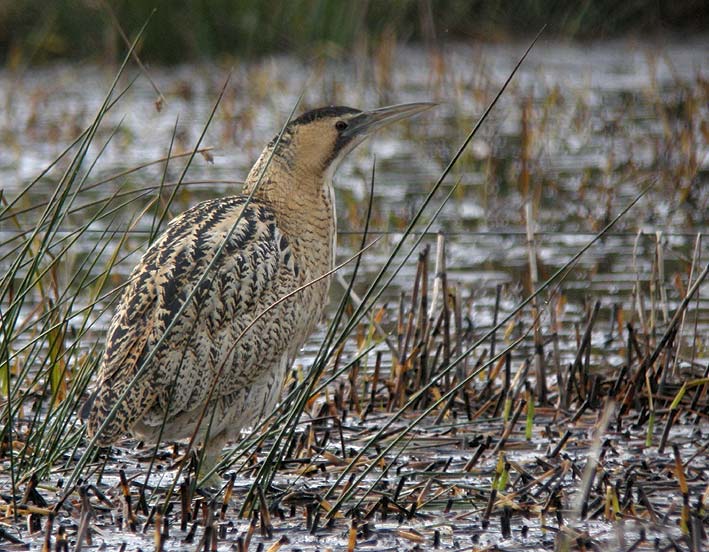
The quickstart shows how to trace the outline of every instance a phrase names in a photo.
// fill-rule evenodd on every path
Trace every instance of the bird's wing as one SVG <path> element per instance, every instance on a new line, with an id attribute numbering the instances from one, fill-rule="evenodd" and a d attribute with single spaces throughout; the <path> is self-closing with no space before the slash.
<path id="1" fill-rule="evenodd" d="M 109 329 L 96 397 L 89 416 L 89 429 L 95 432 L 127 387 L 131 387 L 112 421 L 102 430 L 102 443 L 112 442 L 127 431 L 157 403 L 169 402 L 168 411 L 184 409 L 187 403 L 200 398 L 210 387 L 204 380 L 212 376 L 235 350 L 228 351 L 229 342 L 247 323 L 249 310 L 257 309 L 263 296 L 277 299 L 276 279 L 284 272 L 294 272 L 290 246 L 278 229 L 273 214 L 267 206 L 254 202 L 248 206 L 234 232 L 224 241 L 243 208 L 245 198 L 239 196 L 201 203 L 176 218 L 149 249 L 133 272 Z M 163 341 L 159 342 L 208 266 L 223 241 L 222 255 Z M 169 397 L 163 392 L 172 382 L 177 383 Z M 141 366 L 151 352 L 153 356 L 146 369 Z"/>

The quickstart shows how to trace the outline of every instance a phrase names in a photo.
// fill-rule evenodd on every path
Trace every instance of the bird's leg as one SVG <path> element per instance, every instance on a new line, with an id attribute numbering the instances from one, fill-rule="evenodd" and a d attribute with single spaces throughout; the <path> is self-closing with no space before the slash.
<path id="1" fill-rule="evenodd" d="M 201 487 L 219 487 L 223 482 L 222 477 L 216 472 L 208 475 L 217 464 L 220 458 L 222 451 L 227 440 L 227 433 L 223 431 L 214 436 L 210 436 L 208 440 L 203 446 L 202 460 L 199 466 L 198 481 Z"/>

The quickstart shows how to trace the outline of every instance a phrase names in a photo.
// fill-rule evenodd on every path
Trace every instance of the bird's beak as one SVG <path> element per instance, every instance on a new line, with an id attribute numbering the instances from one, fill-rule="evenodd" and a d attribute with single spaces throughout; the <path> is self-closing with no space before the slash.
<path id="1" fill-rule="evenodd" d="M 396 121 L 407 118 L 436 106 L 438 103 L 428 102 L 400 104 L 363 112 L 350 119 L 348 128 L 342 132 L 342 136 L 346 138 L 366 137 L 377 130 Z"/>

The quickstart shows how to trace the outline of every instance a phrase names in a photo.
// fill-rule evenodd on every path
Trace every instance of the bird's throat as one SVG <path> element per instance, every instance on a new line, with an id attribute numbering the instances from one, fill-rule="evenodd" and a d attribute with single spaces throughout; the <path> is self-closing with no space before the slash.
<path id="1" fill-rule="evenodd" d="M 273 210 L 279 227 L 290 242 L 297 260 L 311 278 L 320 277 L 333 268 L 337 234 L 335 197 L 332 182 L 332 171 L 314 171 L 287 164 L 274 157 L 262 176 L 260 176 L 264 165 L 260 159 L 249 174 L 245 183 L 243 193 L 248 194 L 257 186 L 254 197 L 268 204 Z"/>

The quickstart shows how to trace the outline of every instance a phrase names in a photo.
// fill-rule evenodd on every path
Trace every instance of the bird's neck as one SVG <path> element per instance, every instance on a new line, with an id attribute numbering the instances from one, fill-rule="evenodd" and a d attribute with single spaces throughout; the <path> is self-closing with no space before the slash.
<path id="1" fill-rule="evenodd" d="M 313 278 L 319 276 L 332 267 L 336 236 L 335 202 L 331 171 L 315 170 L 295 164 L 291 160 L 273 156 L 266 167 L 267 158 L 265 151 L 247 176 L 242 194 L 250 194 L 256 187 L 255 197 L 268 203 L 274 211 L 279 228 L 285 233 L 295 252 L 305 265 L 309 263 Z"/>

